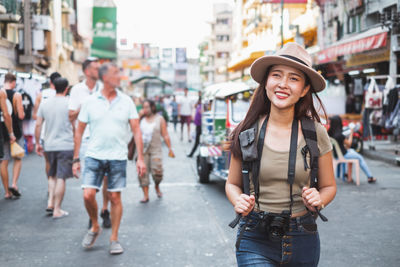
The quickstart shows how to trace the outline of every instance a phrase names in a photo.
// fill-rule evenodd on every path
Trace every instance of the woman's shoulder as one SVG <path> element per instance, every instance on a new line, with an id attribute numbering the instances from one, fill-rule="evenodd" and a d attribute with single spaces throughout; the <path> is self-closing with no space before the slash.
<path id="1" fill-rule="evenodd" d="M 320 155 L 323 155 L 332 150 L 332 147 L 329 135 L 328 134 L 326 127 L 321 123 L 320 122 L 314 121 L 317 137 L 317 139 L 318 147 L 320 151 Z"/>

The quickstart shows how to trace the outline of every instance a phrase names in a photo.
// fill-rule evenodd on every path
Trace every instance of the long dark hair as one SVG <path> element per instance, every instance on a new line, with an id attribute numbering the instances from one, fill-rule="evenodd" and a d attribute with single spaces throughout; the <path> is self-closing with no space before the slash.
<path id="1" fill-rule="evenodd" d="M 328 131 L 328 135 L 332 137 L 334 137 L 338 135 L 342 134 L 343 130 L 343 126 L 342 119 L 338 116 L 334 116 L 329 118 L 330 122 L 330 126 Z"/>
<path id="2" fill-rule="evenodd" d="M 152 114 L 156 114 L 157 112 L 157 110 L 156 105 L 154 101 L 149 99 L 145 99 L 147 100 L 144 100 L 143 105 L 147 102 L 149 104 L 150 108 Z"/>
<path id="3" fill-rule="evenodd" d="M 267 70 L 265 75 L 255 92 L 252 99 L 249 109 L 244 119 L 232 132 L 230 137 L 231 143 L 231 151 L 236 158 L 241 158 L 241 151 L 239 141 L 239 133 L 250 128 L 254 125 L 254 124 L 261 116 L 265 115 L 269 115 L 271 107 L 271 102 L 268 98 L 265 89 L 271 66 Z M 326 113 L 324 108 L 322 102 L 316 93 L 307 75 L 303 73 L 305 76 L 305 86 L 310 85 L 310 89 L 305 96 L 300 98 L 298 102 L 295 105 L 295 118 L 300 120 L 301 118 L 306 117 L 310 118 L 320 123 L 320 118 L 318 113 L 315 108 L 313 100 L 313 96 L 316 98 L 326 118 Z"/>

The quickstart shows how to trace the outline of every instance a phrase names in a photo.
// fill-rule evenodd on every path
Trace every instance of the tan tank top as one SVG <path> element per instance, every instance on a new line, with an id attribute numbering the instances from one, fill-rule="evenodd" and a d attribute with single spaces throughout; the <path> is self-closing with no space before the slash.
<path id="1" fill-rule="evenodd" d="M 290 186 L 287 181 L 289 151 L 276 151 L 270 148 L 264 143 L 260 167 L 259 184 L 260 184 L 259 205 L 258 210 L 276 213 L 280 213 L 284 210 L 289 210 L 290 206 Z M 300 140 L 298 144 L 297 151 L 295 175 L 295 180 L 293 186 L 293 200 L 294 200 L 292 213 L 296 213 L 306 210 L 301 196 L 303 186 L 309 186 L 310 182 L 309 173 L 310 175 L 310 169 L 305 170 L 304 166 L 304 162 L 301 150 L 306 144 L 305 140 L 303 136 L 299 136 Z M 326 130 L 320 123 L 315 122 L 319 150 L 321 156 L 332 150 L 332 146 Z M 254 187 L 250 178 L 250 190 L 251 194 L 254 194 Z M 308 152 L 307 157 L 308 166 L 310 166 L 310 157 Z"/>
<path id="2" fill-rule="evenodd" d="M 149 146 L 149 150 L 153 151 L 161 151 L 162 149 L 162 144 L 161 123 L 161 119 L 162 117 L 158 114 L 157 113 L 155 120 L 154 118 L 155 124 L 151 141 Z"/>

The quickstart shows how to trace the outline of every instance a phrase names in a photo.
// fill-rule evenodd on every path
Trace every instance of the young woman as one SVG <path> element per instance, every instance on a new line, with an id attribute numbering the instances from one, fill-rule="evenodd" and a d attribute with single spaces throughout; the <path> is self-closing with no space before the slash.
<path id="1" fill-rule="evenodd" d="M 316 266 L 319 260 L 320 248 L 319 237 L 315 221 L 314 213 L 330 203 L 336 194 L 336 187 L 332 164 L 331 146 L 328 135 L 320 120 L 313 103 L 313 95 L 319 100 L 315 93 L 325 89 L 325 79 L 311 67 L 311 58 L 305 49 L 295 43 L 288 43 L 273 56 L 264 56 L 256 60 L 251 67 L 251 77 L 259 83 L 246 117 L 232 133 L 231 161 L 226 188 L 227 197 L 233 205 L 235 212 L 241 215 L 236 254 L 238 266 Z M 244 194 L 242 175 L 242 156 L 239 139 L 239 134 L 258 123 L 258 130 L 267 118 L 267 123 L 264 142 L 260 160 L 257 197 L 250 174 L 250 195 Z M 318 148 L 320 153 L 318 160 L 318 181 L 317 188 L 310 188 L 310 169 L 306 167 L 301 150 L 306 146 L 299 120 L 305 117 L 313 119 L 316 131 Z M 294 141 L 297 145 L 294 183 L 290 187 L 288 182 L 289 152 L 293 126 L 298 122 L 298 138 Z M 286 221 L 275 216 L 291 210 Z M 277 238 L 273 234 L 276 229 L 284 229 Z M 273 223 L 265 218 L 274 218 Z"/>
<path id="2" fill-rule="evenodd" d="M 140 128 L 142 133 L 144 160 L 148 171 L 143 176 L 139 176 L 139 181 L 144 193 L 144 198 L 139 202 L 146 203 L 149 201 L 149 186 L 150 182 L 149 177 L 150 172 L 152 176 L 155 184 L 156 195 L 160 198 L 162 197 L 162 193 L 159 187 L 163 177 L 162 154 L 162 145 L 161 138 L 163 138 L 169 149 L 169 156 L 174 157 L 168 132 L 165 120 L 161 115 L 157 114 L 155 101 L 145 100 L 143 104 L 143 116 L 140 122 Z"/>
<path id="3" fill-rule="evenodd" d="M 330 126 L 328 134 L 338 142 L 339 146 L 344 158 L 349 159 L 358 159 L 360 167 L 368 178 L 368 183 L 374 183 L 378 180 L 372 176 L 372 174 L 368 167 L 368 166 L 363 157 L 363 156 L 358 153 L 353 149 L 350 148 L 352 143 L 353 135 L 353 129 L 351 129 L 351 133 L 347 139 L 343 134 L 343 128 L 342 119 L 338 116 L 334 116 L 330 118 Z M 347 181 L 350 183 L 353 182 L 350 176 Z"/>

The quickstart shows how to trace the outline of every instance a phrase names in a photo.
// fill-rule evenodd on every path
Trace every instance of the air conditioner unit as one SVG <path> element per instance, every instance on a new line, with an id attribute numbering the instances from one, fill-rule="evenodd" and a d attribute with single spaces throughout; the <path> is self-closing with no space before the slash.
<path id="1" fill-rule="evenodd" d="M 35 29 L 40 30 L 52 31 L 53 29 L 53 21 L 51 17 L 46 15 L 34 15 L 32 19 L 32 23 L 33 23 Z"/>

